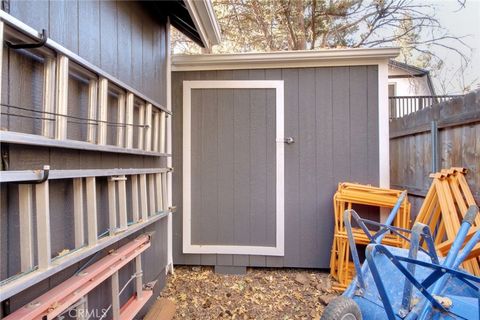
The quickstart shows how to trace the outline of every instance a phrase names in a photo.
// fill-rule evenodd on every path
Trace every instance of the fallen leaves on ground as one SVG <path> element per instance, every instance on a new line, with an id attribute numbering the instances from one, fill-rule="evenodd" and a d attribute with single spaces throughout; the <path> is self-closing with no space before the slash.
<path id="1" fill-rule="evenodd" d="M 175 274 L 168 277 L 166 287 L 160 296 L 173 300 L 178 308 L 174 319 L 216 319 L 220 318 L 229 319 L 319 319 L 325 305 L 338 294 L 331 289 L 332 281 L 327 273 L 314 270 L 292 269 L 249 268 L 246 275 L 229 275 L 215 274 L 212 267 L 192 267 L 183 266 L 175 268 Z"/>

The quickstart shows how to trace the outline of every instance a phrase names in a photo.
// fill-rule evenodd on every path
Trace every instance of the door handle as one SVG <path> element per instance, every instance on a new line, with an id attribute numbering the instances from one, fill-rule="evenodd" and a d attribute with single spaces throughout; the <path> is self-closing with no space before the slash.
<path id="1" fill-rule="evenodd" d="M 288 137 L 284 138 L 284 143 L 288 144 L 289 145 L 294 143 L 295 141 L 293 137 Z"/>

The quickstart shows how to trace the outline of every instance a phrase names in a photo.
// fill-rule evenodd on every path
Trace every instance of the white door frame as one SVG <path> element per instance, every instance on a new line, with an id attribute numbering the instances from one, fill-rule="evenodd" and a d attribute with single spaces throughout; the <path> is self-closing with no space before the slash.
<path id="1" fill-rule="evenodd" d="M 280 256 L 284 255 L 284 80 L 233 80 L 227 81 L 201 80 L 199 81 L 183 81 L 183 253 L 226 254 L 259 255 Z M 191 215 L 192 211 L 191 204 L 191 93 L 192 89 L 275 89 L 276 93 L 276 243 L 274 247 L 260 246 L 222 245 L 194 245 L 191 241 Z"/>

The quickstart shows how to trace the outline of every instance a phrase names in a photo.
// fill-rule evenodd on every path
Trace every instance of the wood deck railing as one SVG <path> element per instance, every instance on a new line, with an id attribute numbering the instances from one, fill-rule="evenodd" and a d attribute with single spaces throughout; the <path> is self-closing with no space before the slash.
<path id="1" fill-rule="evenodd" d="M 438 95 L 436 96 L 399 96 L 389 97 L 390 119 L 401 118 L 407 115 L 418 111 L 425 108 L 431 107 L 442 102 L 455 98 L 462 97 L 462 95 Z"/>

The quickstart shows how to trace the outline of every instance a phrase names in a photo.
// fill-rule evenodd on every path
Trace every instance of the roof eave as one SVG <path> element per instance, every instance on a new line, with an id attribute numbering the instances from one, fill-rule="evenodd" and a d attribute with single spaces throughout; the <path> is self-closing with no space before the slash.
<path id="1" fill-rule="evenodd" d="M 396 57 L 400 52 L 399 48 L 346 48 L 342 49 L 307 50 L 303 51 L 287 51 L 263 53 L 216 54 L 190 55 L 174 55 L 172 58 L 172 71 L 208 70 L 215 69 L 217 70 L 240 69 L 250 69 L 287 67 L 307 67 L 335 65 L 376 64 L 381 60 L 386 63 L 389 59 Z"/>
<path id="2" fill-rule="evenodd" d="M 409 74 L 414 75 L 421 75 L 421 76 L 429 74 L 429 71 L 409 64 L 394 60 L 390 60 L 389 63 L 390 66 L 393 67 L 409 72 Z"/>
<path id="3" fill-rule="evenodd" d="M 205 47 L 209 48 L 214 45 L 219 44 L 221 40 L 221 30 L 214 11 L 210 0 L 194 1 L 196 0 L 184 0 L 185 5 L 193 21 Z"/>
<path id="4" fill-rule="evenodd" d="M 430 73 L 430 71 L 425 69 L 414 66 L 398 61 L 394 60 L 390 60 L 389 62 L 389 66 L 393 68 L 397 68 L 405 71 L 409 73 L 410 74 L 405 77 L 419 76 L 420 77 L 426 77 L 427 81 L 427 84 L 432 95 L 436 95 L 435 90 Z"/>

